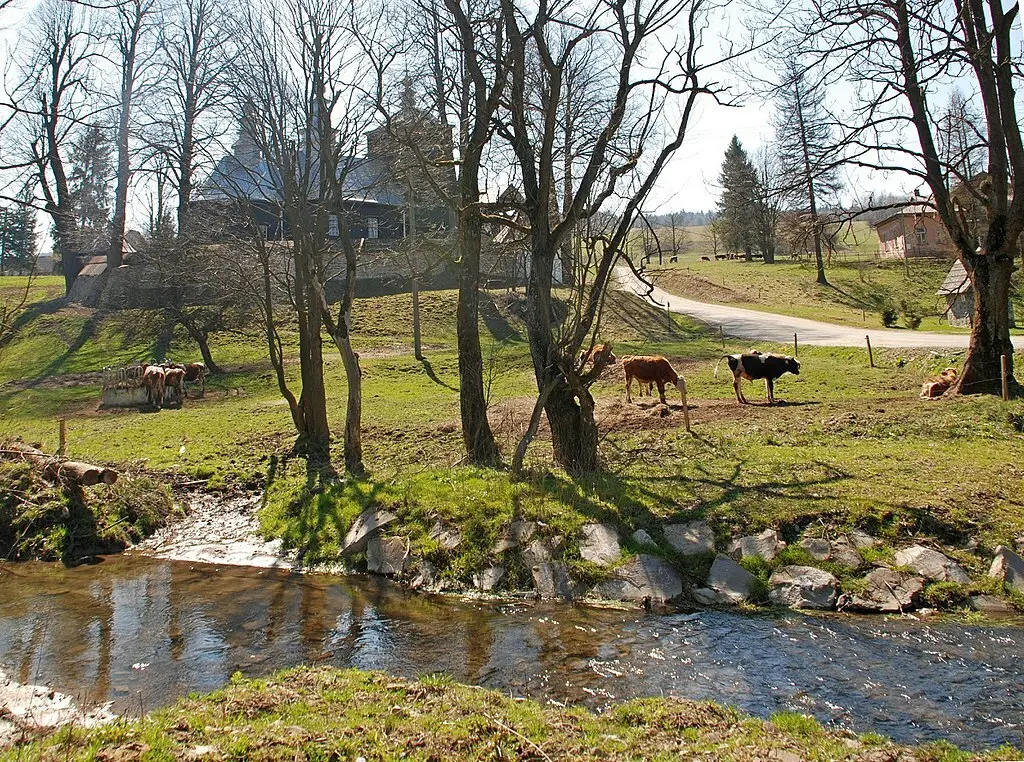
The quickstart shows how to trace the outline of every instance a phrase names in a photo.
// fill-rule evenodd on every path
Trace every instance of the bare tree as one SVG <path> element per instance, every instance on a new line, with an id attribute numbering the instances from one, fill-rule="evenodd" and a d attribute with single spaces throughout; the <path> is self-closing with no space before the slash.
<path id="1" fill-rule="evenodd" d="M 766 264 L 775 263 L 776 238 L 782 207 L 784 193 L 777 163 L 772 147 L 763 147 L 755 152 L 753 162 L 758 173 L 759 181 L 757 185 L 757 228 L 760 247 Z"/>
<path id="2" fill-rule="evenodd" d="M 178 0 L 169 13 L 160 43 L 162 83 L 156 94 L 160 105 L 152 127 L 155 153 L 168 164 L 168 175 L 176 194 L 176 221 L 178 236 L 188 238 L 190 209 L 197 170 L 209 164 L 209 150 L 221 133 L 221 117 L 227 92 L 225 76 L 230 46 L 224 43 L 231 30 L 221 6 L 212 0 Z"/>
<path id="3" fill-rule="evenodd" d="M 114 211 L 111 223 L 111 237 L 107 260 L 110 267 L 119 267 L 123 262 L 124 243 L 129 185 L 131 181 L 131 152 L 132 109 L 136 97 L 141 75 L 146 65 L 146 52 L 143 47 L 154 30 L 155 10 L 155 0 L 122 0 L 110 10 L 116 17 L 112 36 L 120 78 L 119 100 L 118 105 L 116 188 L 114 202 Z"/>
<path id="4" fill-rule="evenodd" d="M 70 291 L 78 272 L 76 253 L 78 227 L 67 165 L 67 157 L 74 135 L 80 126 L 94 119 L 98 110 L 92 97 L 95 61 L 103 54 L 89 9 L 71 0 L 44 0 L 34 11 L 28 23 L 26 37 L 16 64 L 19 78 L 12 89 L 12 101 L 8 104 L 14 116 L 9 128 L 24 154 L 3 160 L 7 170 L 29 170 L 37 178 L 43 208 L 53 222 L 55 249 L 60 253 L 66 291 Z"/>
<path id="5" fill-rule="evenodd" d="M 346 468 L 355 474 L 363 471 L 361 443 L 361 374 L 349 333 L 355 285 L 357 249 L 350 232 L 345 190 L 348 174 L 357 166 L 356 149 L 367 126 L 370 110 L 360 97 L 360 89 L 350 77 L 360 75 L 355 58 L 359 52 L 350 30 L 380 22 L 380 14 L 356 18 L 328 0 L 291 0 L 283 5 L 259 4 L 244 12 L 241 51 L 234 61 L 231 82 L 239 112 L 245 114 L 243 128 L 262 156 L 250 186 L 262 188 L 262 199 L 250 193 L 243 201 L 264 206 L 263 213 L 278 214 L 288 233 L 289 300 L 297 318 L 299 333 L 299 360 L 302 390 L 293 412 L 302 448 L 319 459 L 329 458 L 329 435 L 320 328 L 326 327 L 342 356 L 349 388 L 344 447 Z M 345 291 L 337 318 L 331 316 L 325 286 L 335 248 L 328 236 L 333 222 L 337 223 L 345 264 Z"/>
<path id="6" fill-rule="evenodd" d="M 712 6 L 702 1 L 635 3 L 625 0 L 523 9 L 509 0 L 502 0 L 502 20 L 511 56 L 506 108 L 499 112 L 498 131 L 515 153 L 515 168 L 524 189 L 522 211 L 529 225 L 530 257 L 526 323 L 539 395 L 534 420 L 543 407 L 551 428 L 555 459 L 573 473 L 596 470 L 598 437 L 590 388 L 602 369 L 600 362 L 584 372 L 578 353 L 586 340 L 593 341 L 606 292 L 640 208 L 669 159 L 684 142 L 692 110 L 699 97 L 722 92 L 713 84 L 702 81 L 708 67 L 700 61 L 704 23 Z M 576 146 L 571 199 L 558 214 L 553 214 L 563 136 L 557 128 L 566 97 L 564 74 L 581 58 L 603 61 L 605 76 L 599 79 L 600 120 L 589 136 Z M 584 259 L 572 284 L 568 318 L 559 323 L 554 298 L 553 266 L 565 240 L 580 235 Z M 614 199 L 607 226 L 586 236 L 586 224 Z M 660 35 L 678 35 L 667 56 L 658 45 Z"/>
<path id="7" fill-rule="evenodd" d="M 857 85 L 858 99 L 843 139 L 851 148 L 853 163 L 871 168 L 901 171 L 925 184 L 931 192 L 930 201 L 950 236 L 974 288 L 975 302 L 970 348 L 954 392 L 1000 393 L 1000 356 L 1005 354 L 1012 366 L 1013 348 L 1009 335 L 1009 289 L 1024 223 L 1024 148 L 1016 102 L 1016 84 L 1022 81 L 1022 53 L 1012 45 L 1011 33 L 1020 5 L 999 0 L 830 0 L 814 4 L 792 19 L 794 29 L 804 33 L 800 42 L 823 73 L 839 72 Z M 934 104 L 948 86 L 969 84 L 976 93 L 984 125 L 985 172 L 976 177 L 961 177 L 961 169 L 940 151 L 940 107 Z M 975 203 L 982 209 L 980 241 L 972 229 L 969 213 Z"/>
<path id="8" fill-rule="evenodd" d="M 840 187 L 838 168 L 842 159 L 824 103 L 824 85 L 807 76 L 797 57 L 789 56 L 782 81 L 774 94 L 777 104 L 773 120 L 776 132 L 775 147 L 778 158 L 778 189 L 795 209 L 806 209 L 811 226 L 818 284 L 827 285 L 822 248 L 822 227 L 818 210 L 821 199 L 836 195 Z"/>

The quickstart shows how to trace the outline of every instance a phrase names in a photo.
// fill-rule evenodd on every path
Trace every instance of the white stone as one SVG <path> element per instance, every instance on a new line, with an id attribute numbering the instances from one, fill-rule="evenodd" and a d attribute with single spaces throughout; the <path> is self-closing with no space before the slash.
<path id="1" fill-rule="evenodd" d="M 505 576 L 506 570 L 504 566 L 496 565 L 485 569 L 473 575 L 473 583 L 475 587 L 481 590 L 490 591 L 497 587 Z"/>
<path id="2" fill-rule="evenodd" d="M 588 524 L 582 528 L 579 543 L 580 555 L 584 560 L 601 565 L 608 565 L 618 560 L 621 552 L 618 533 L 613 527 L 603 524 Z"/>
<path id="3" fill-rule="evenodd" d="M 657 547 L 656 541 L 644 529 L 640 529 L 632 534 L 632 539 L 637 545 L 651 547 Z"/>
<path id="4" fill-rule="evenodd" d="M 1024 592 L 1024 559 L 1005 546 L 997 546 L 992 564 L 989 572 L 989 576 L 1000 580 L 1019 591 Z"/>
<path id="5" fill-rule="evenodd" d="M 600 583 L 594 588 L 594 592 L 601 597 L 616 600 L 641 601 L 648 598 L 654 601 L 664 602 L 678 597 L 682 592 L 682 582 L 679 574 L 663 560 L 653 556 L 640 554 L 612 572 L 612 576 Z"/>
<path id="6" fill-rule="evenodd" d="M 847 593 L 840 597 L 838 604 L 839 609 L 850 608 L 858 610 L 891 613 L 901 612 L 912 609 L 915 605 L 916 598 L 923 588 L 923 580 L 918 577 L 902 574 L 889 569 L 881 568 L 872 571 L 861 580 L 864 590 L 858 593 Z"/>
<path id="7" fill-rule="evenodd" d="M 767 561 L 772 561 L 787 544 L 781 540 L 779 533 L 775 530 L 768 529 L 756 535 L 744 536 L 732 541 L 728 549 L 728 553 L 735 558 L 760 557 Z"/>
<path id="8" fill-rule="evenodd" d="M 799 542 L 800 546 L 806 550 L 810 556 L 818 560 L 828 560 L 831 554 L 831 548 L 829 543 L 826 539 L 805 537 Z"/>
<path id="9" fill-rule="evenodd" d="M 725 600 L 721 602 L 738 603 L 751 597 L 756 578 L 732 559 L 727 556 L 718 554 L 713 563 L 707 581 L 707 587 L 715 591 Z"/>
<path id="10" fill-rule="evenodd" d="M 775 571 L 769 580 L 769 600 L 773 603 L 800 609 L 820 609 L 827 610 L 834 607 L 838 594 L 838 581 L 833 575 L 825 571 L 812 567 L 791 565 L 783 567 Z"/>
<path id="11" fill-rule="evenodd" d="M 950 581 L 966 584 L 970 582 L 970 578 L 960 565 L 940 552 L 920 545 L 915 545 L 896 552 L 894 560 L 896 566 L 908 567 L 921 576 L 934 581 Z"/>
<path id="12" fill-rule="evenodd" d="M 359 515 L 346 534 L 341 553 L 345 556 L 352 556 L 364 551 L 371 536 L 387 525 L 397 520 L 397 516 L 389 512 L 380 510 L 376 508 L 369 508 Z"/>
<path id="13" fill-rule="evenodd" d="M 684 555 L 693 555 L 713 552 L 715 545 L 714 531 L 706 521 L 698 520 L 683 524 L 672 524 L 664 526 L 663 533 L 666 540 L 679 552 Z"/>

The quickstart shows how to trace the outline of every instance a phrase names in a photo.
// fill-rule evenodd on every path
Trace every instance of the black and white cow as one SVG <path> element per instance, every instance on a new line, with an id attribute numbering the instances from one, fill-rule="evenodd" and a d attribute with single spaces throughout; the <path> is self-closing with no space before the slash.
<path id="1" fill-rule="evenodd" d="M 740 403 L 746 404 L 747 401 L 742 392 L 740 386 L 741 379 L 754 380 L 763 378 L 765 381 L 768 404 L 774 404 L 774 381 L 787 372 L 797 375 L 800 373 L 800 364 L 798 360 L 788 356 L 780 356 L 769 353 L 752 352 L 742 354 L 722 356 L 727 361 L 733 376 L 733 383 L 737 398 Z M 715 372 L 716 378 L 718 366 L 716 363 Z"/>

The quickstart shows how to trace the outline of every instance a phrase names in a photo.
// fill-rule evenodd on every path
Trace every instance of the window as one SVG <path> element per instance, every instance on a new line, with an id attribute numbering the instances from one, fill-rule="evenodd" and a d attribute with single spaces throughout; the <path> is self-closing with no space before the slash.
<path id="1" fill-rule="evenodd" d="M 339 237 L 339 221 L 337 215 L 329 215 L 329 224 L 328 235 L 331 237 Z"/>
<path id="2" fill-rule="evenodd" d="M 379 225 L 378 218 L 374 217 L 367 217 L 367 238 L 372 239 L 379 239 Z"/>
<path id="3" fill-rule="evenodd" d="M 915 232 L 916 240 L 918 244 L 927 244 L 927 229 L 922 225 L 920 225 L 915 228 Z"/>

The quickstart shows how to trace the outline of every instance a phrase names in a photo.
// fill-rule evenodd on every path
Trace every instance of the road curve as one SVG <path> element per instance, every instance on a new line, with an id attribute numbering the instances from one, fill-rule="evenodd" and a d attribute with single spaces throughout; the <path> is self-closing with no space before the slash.
<path id="1" fill-rule="evenodd" d="M 616 267 L 616 285 L 618 289 L 635 294 L 662 308 L 667 305 L 671 312 L 688 315 L 712 326 L 720 326 L 726 335 L 739 338 L 791 344 L 795 332 L 800 344 L 827 346 L 865 346 L 865 336 L 870 336 L 872 347 L 964 349 L 968 347 L 970 337 L 965 334 L 949 334 L 889 329 L 865 329 L 822 322 L 772 313 L 701 302 L 683 298 L 655 286 L 652 291 L 626 267 Z M 1024 349 L 1024 336 L 1014 336 L 1013 341 L 1016 350 Z"/>

